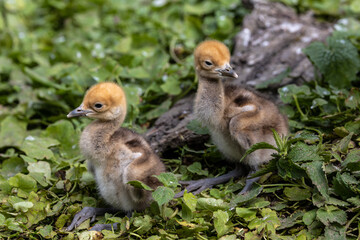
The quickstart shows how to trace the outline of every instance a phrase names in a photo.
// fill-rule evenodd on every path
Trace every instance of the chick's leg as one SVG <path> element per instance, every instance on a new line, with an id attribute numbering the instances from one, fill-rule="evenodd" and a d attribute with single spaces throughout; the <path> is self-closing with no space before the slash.
<path id="1" fill-rule="evenodd" d="M 82 223 L 88 219 L 91 219 L 91 223 L 95 221 L 95 217 L 99 215 L 103 215 L 106 213 L 114 213 L 118 212 L 118 210 L 111 208 L 98 208 L 88 207 L 84 207 L 81 211 L 76 214 L 75 215 L 71 223 L 66 229 L 66 231 L 71 231 Z"/>
<path id="2" fill-rule="evenodd" d="M 90 231 L 94 231 L 111 230 L 117 230 L 118 228 L 118 223 L 113 223 L 115 224 L 95 224 L 90 230 Z M 132 212 L 127 212 L 126 216 L 130 219 L 132 216 L 133 212 L 131 211 Z"/>
<path id="3" fill-rule="evenodd" d="M 119 223 L 115 223 L 113 224 L 96 224 L 89 230 L 91 231 L 95 231 L 110 230 L 117 230 L 118 224 Z"/>
<path id="4" fill-rule="evenodd" d="M 243 175 L 243 174 L 242 170 L 238 164 L 237 164 L 235 169 L 221 176 L 213 178 L 202 179 L 198 180 L 185 181 L 181 181 L 179 182 L 183 185 L 187 185 L 187 187 L 183 190 L 175 195 L 175 199 L 183 196 L 183 195 L 186 188 L 187 192 L 191 192 L 195 195 L 200 193 L 201 192 L 206 189 L 211 188 L 215 185 L 225 183 L 229 181 L 229 180 L 233 178 L 237 178 Z"/>
<path id="5" fill-rule="evenodd" d="M 244 187 L 239 194 L 240 195 L 247 193 L 251 188 L 254 182 L 257 182 L 260 178 L 261 177 L 257 177 L 253 178 L 251 177 L 253 173 L 254 174 L 258 169 L 258 167 L 254 167 L 256 168 L 250 170 L 247 177 L 246 178 L 245 185 Z"/>

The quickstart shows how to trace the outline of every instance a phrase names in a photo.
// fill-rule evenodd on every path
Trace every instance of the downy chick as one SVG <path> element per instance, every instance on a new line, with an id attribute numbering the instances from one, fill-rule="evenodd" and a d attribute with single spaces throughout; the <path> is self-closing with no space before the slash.
<path id="1" fill-rule="evenodd" d="M 151 192 L 135 188 L 128 184 L 129 181 L 136 180 L 141 181 L 154 189 L 161 184 L 153 175 L 157 175 L 165 171 L 165 167 L 158 157 L 152 150 L 143 137 L 128 129 L 119 127 L 124 121 L 126 114 L 126 100 L 124 92 L 117 84 L 109 82 L 104 82 L 93 86 L 87 92 L 81 105 L 66 116 L 69 118 L 74 117 L 85 116 L 96 120 L 87 126 L 81 134 L 80 143 L 80 148 L 82 153 L 88 161 L 88 169 L 93 174 L 96 181 L 99 193 L 103 198 L 112 208 L 108 209 L 86 207 L 76 214 L 72 222 L 66 230 L 70 231 L 87 219 L 94 221 L 96 216 L 104 214 L 106 212 L 116 212 L 120 210 L 130 214 L 134 209 L 140 211 L 146 208 L 150 203 L 152 199 Z M 112 229 L 110 224 L 97 224 L 91 230 Z"/>
<path id="2" fill-rule="evenodd" d="M 219 177 L 194 181 L 183 181 L 182 184 L 187 186 L 188 192 L 200 193 L 204 189 L 210 188 L 214 185 L 227 182 L 232 178 L 236 178 L 242 176 L 242 170 L 239 165 L 239 161 L 244 153 L 254 144 L 260 142 L 265 142 L 275 145 L 275 141 L 271 130 L 274 129 L 281 135 L 288 135 L 288 127 L 287 118 L 281 114 L 275 104 L 262 96 L 256 91 L 234 85 L 228 82 L 238 77 L 230 65 L 230 53 L 227 47 L 223 43 L 212 40 L 201 42 L 196 48 L 194 53 L 196 74 L 197 74 L 199 83 L 194 105 L 194 110 L 195 118 L 204 124 L 209 130 L 213 141 L 217 147 L 224 155 L 226 159 L 236 164 L 236 168 L 232 171 Z M 242 163 L 250 167 L 250 171 L 243 189 L 240 194 L 247 192 L 251 188 L 251 184 L 259 179 L 249 177 L 257 170 L 259 166 L 271 160 L 271 154 L 275 151 L 267 149 L 262 149 L 254 152 L 246 157 Z M 177 196 L 181 196 L 184 192 L 180 192 Z"/>

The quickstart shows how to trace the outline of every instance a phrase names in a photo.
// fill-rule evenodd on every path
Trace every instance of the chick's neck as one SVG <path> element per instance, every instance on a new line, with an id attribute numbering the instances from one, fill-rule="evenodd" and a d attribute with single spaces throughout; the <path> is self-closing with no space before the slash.
<path id="1" fill-rule="evenodd" d="M 94 132 L 99 141 L 104 142 L 105 142 L 109 141 L 111 137 L 120 127 L 123 122 L 123 119 L 119 118 L 115 118 L 117 119 L 109 120 L 100 120 L 98 119 L 89 124 L 85 131 L 89 131 Z"/>
<path id="2" fill-rule="evenodd" d="M 225 105 L 224 107 L 225 102 L 224 97 L 224 88 L 221 78 L 216 78 L 212 79 L 204 77 L 198 74 L 199 81 L 198 85 L 198 89 L 196 97 L 195 111 L 199 118 L 203 120 L 212 125 L 217 126 L 224 113 Z"/>

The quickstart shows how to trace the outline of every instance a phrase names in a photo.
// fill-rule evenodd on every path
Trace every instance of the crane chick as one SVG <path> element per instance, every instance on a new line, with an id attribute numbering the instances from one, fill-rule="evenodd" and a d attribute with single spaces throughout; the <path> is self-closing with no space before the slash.
<path id="1" fill-rule="evenodd" d="M 67 115 L 68 118 L 74 117 L 85 116 L 96 120 L 87 126 L 81 134 L 80 143 L 80 148 L 82 153 L 88 161 L 88 169 L 94 175 L 100 195 L 112 208 L 108 209 L 86 207 L 76 214 L 71 224 L 68 226 L 67 231 L 70 231 L 87 219 L 94 221 L 96 216 L 104 214 L 106 212 L 116 212 L 120 210 L 130 214 L 133 210 L 142 210 L 146 208 L 152 200 L 151 196 L 151 192 L 135 188 L 128 184 L 129 181 L 136 180 L 141 181 L 154 189 L 161 184 L 153 175 L 157 175 L 165 171 L 165 167 L 158 157 L 152 150 L 147 142 L 139 135 L 128 129 L 119 127 L 124 121 L 126 114 L 126 98 L 123 90 L 117 84 L 109 82 L 104 82 L 95 85 L 88 90 L 80 106 Z M 112 229 L 110 224 L 97 224 L 91 230 Z"/>
<path id="2" fill-rule="evenodd" d="M 223 183 L 242 175 L 242 170 L 239 161 L 244 153 L 254 144 L 260 142 L 265 142 L 275 145 L 275 141 L 271 130 L 274 129 L 281 135 L 286 135 L 288 132 L 288 127 L 287 118 L 281 114 L 275 104 L 257 92 L 253 90 L 229 83 L 233 79 L 237 79 L 237 75 L 230 65 L 230 53 L 227 47 L 223 43 L 213 40 L 209 40 L 199 44 L 195 50 L 194 55 L 196 73 L 198 77 L 198 88 L 194 105 L 194 111 L 195 117 L 209 129 L 212 140 L 220 151 L 223 153 L 227 160 L 236 163 L 236 168 L 232 171 L 226 174 L 216 178 L 211 178 L 194 181 L 183 181 L 182 184 L 187 186 L 188 192 L 198 193 L 217 184 Z M 243 189 L 240 194 L 247 192 L 251 186 L 258 178 L 249 178 L 261 164 L 268 162 L 271 158 L 271 154 L 275 151 L 267 149 L 262 149 L 254 152 L 246 157 L 242 163 L 250 167 L 250 171 Z M 180 192 L 177 196 L 181 196 L 184 192 Z"/>

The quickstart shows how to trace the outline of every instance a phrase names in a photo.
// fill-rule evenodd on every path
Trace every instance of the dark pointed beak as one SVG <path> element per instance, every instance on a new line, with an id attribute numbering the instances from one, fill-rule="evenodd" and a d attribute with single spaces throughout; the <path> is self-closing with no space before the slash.
<path id="1" fill-rule="evenodd" d="M 234 78 L 238 78 L 238 77 L 237 73 L 233 70 L 231 66 L 227 65 L 226 67 L 218 70 L 222 77 L 223 76 Z"/>
<path id="2" fill-rule="evenodd" d="M 83 105 L 80 105 L 79 107 L 70 112 L 67 116 L 69 118 L 82 116 L 86 116 L 88 113 L 92 113 L 94 111 L 90 110 L 87 110 L 83 109 Z"/>

